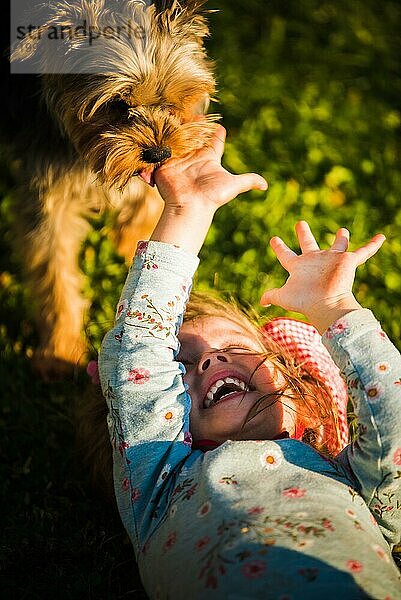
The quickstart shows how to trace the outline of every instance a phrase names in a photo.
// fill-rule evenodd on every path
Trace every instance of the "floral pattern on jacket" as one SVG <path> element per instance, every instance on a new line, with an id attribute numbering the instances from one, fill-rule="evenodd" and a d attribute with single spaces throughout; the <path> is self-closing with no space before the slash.
<path id="1" fill-rule="evenodd" d="M 120 515 L 134 546 L 144 586 L 150 598 L 259 598 L 316 599 L 336 597 L 352 600 L 359 598 L 401 599 L 400 577 L 390 552 L 400 544 L 401 526 L 401 426 L 398 410 L 401 402 L 401 358 L 368 310 L 355 311 L 329 328 L 323 340 L 343 374 L 359 420 L 359 437 L 336 457 L 328 459 L 309 446 L 294 439 L 228 442 L 206 453 L 192 449 L 189 422 L 191 400 L 183 380 L 184 367 L 174 359 L 180 346 L 177 337 L 198 259 L 167 244 L 148 242 L 139 245 L 117 309 L 116 325 L 105 337 L 99 359 L 99 368 L 103 391 L 109 407 L 108 421 L 113 450 L 115 489 Z"/>

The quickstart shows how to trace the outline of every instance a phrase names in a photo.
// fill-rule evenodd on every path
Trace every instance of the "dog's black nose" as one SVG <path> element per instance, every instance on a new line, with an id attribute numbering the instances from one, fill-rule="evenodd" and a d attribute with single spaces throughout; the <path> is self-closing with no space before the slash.
<path id="1" fill-rule="evenodd" d="M 152 164 L 162 162 L 167 159 L 171 157 L 171 148 L 167 146 L 161 147 L 153 147 L 147 148 L 142 151 L 142 161 Z"/>

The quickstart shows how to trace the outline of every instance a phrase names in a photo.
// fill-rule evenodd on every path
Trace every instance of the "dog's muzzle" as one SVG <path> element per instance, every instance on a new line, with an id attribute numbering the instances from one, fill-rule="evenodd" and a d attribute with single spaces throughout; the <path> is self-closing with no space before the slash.
<path id="1" fill-rule="evenodd" d="M 160 163 L 166 160 L 171 157 L 171 148 L 167 146 L 161 147 L 155 147 L 147 148 L 142 151 L 142 160 L 147 163 L 151 164 Z"/>

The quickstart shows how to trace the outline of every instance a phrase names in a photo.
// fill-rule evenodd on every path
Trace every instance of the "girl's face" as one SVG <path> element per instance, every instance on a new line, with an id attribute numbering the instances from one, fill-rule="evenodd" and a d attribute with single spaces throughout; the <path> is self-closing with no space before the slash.
<path id="1" fill-rule="evenodd" d="M 276 394 L 283 387 L 284 379 L 282 375 L 269 360 L 263 360 L 260 354 L 265 352 L 263 346 L 242 326 L 228 319 L 217 317 L 204 317 L 183 324 L 180 330 L 179 337 L 181 348 L 177 358 L 187 368 L 184 377 L 192 402 L 190 417 L 190 429 L 194 440 L 208 439 L 221 443 L 227 440 L 275 439 L 286 430 L 291 437 L 295 431 L 295 414 L 294 405 L 288 397 L 281 398 Z M 249 413 L 259 398 L 269 395 L 257 409 L 260 413 L 249 420 Z"/>

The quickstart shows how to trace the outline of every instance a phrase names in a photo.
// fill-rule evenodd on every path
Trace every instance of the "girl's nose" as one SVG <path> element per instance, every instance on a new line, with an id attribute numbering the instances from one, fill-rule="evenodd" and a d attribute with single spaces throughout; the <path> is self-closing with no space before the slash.
<path id="1" fill-rule="evenodd" d="M 200 360 L 198 364 L 198 369 L 201 373 L 206 371 L 210 366 L 212 364 L 216 362 L 216 361 L 224 363 L 225 362 L 229 362 L 227 357 L 223 354 L 219 353 L 221 354 L 215 353 L 217 354 L 210 354 L 207 356 L 203 356 Z"/>

